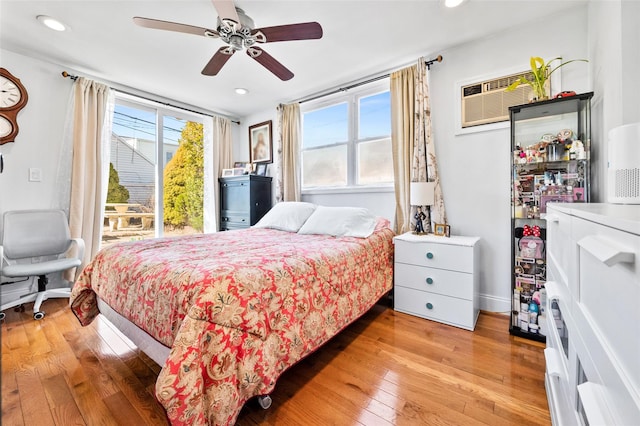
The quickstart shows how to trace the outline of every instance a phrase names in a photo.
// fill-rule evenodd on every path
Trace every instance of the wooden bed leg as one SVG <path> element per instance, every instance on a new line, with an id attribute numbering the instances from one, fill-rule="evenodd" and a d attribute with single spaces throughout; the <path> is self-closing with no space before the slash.
<path id="1" fill-rule="evenodd" d="M 257 397 L 258 401 L 258 402 L 261 407 L 262 408 L 266 410 L 266 409 L 270 408 L 270 407 L 272 403 L 272 398 L 268 395 L 262 395 Z"/>

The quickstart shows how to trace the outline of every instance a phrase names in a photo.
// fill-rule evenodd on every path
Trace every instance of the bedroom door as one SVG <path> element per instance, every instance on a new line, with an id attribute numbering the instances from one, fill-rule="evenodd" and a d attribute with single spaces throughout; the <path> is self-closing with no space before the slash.
<path id="1" fill-rule="evenodd" d="M 110 175 L 106 204 L 102 243 L 103 247 L 114 242 L 136 240 L 171 235 L 202 233 L 203 199 L 204 194 L 203 175 L 204 160 L 202 118 L 195 114 L 136 98 L 122 96 L 116 98 L 113 121 L 110 156 Z"/>

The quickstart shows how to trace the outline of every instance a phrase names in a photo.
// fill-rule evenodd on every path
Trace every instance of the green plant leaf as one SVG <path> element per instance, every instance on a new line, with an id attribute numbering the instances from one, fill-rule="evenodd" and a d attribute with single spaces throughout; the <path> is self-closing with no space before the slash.
<path id="1" fill-rule="evenodd" d="M 505 91 L 512 91 L 516 89 L 518 87 L 523 84 L 527 84 L 531 85 L 531 82 L 525 78 L 524 77 L 520 77 L 520 78 L 505 88 Z"/>
<path id="2" fill-rule="evenodd" d="M 580 61 L 584 62 L 588 62 L 588 60 L 582 59 L 576 59 L 574 60 L 570 60 L 566 62 L 561 63 L 554 68 L 549 72 L 549 76 L 556 70 L 563 66 L 573 62 Z M 557 59 L 562 59 L 560 58 L 554 58 Z"/>

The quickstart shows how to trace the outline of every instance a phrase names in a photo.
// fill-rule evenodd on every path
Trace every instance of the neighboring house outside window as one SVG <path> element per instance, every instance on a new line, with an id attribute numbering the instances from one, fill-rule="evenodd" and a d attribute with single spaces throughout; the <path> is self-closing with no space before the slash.
<path id="1" fill-rule="evenodd" d="M 391 138 L 390 95 L 387 79 L 376 84 L 364 86 L 347 92 L 306 103 L 301 106 L 302 122 L 301 171 L 303 192 L 332 189 L 357 190 L 369 187 L 391 186 L 393 181 Z"/>

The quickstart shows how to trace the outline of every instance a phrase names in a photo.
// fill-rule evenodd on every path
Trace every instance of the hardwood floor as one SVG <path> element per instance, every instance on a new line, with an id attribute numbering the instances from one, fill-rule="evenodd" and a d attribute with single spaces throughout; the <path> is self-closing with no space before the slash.
<path id="1" fill-rule="evenodd" d="M 383 306 L 377 306 L 326 345 L 285 373 L 280 379 L 272 396 L 273 407 L 263 411 L 254 400 L 247 402 L 239 417 L 237 425 L 476 425 L 550 425 L 550 420 L 544 385 L 544 345 L 508 335 L 508 316 L 482 312 L 474 333 L 396 312 Z M 83 329 L 68 308 L 66 299 L 45 301 L 46 318 L 34 321 L 28 310 L 21 314 L 9 309 L 2 325 L 2 425 L 166 425 L 167 421 L 163 409 L 154 398 L 154 385 L 160 367 L 119 334 L 102 317 Z"/>

